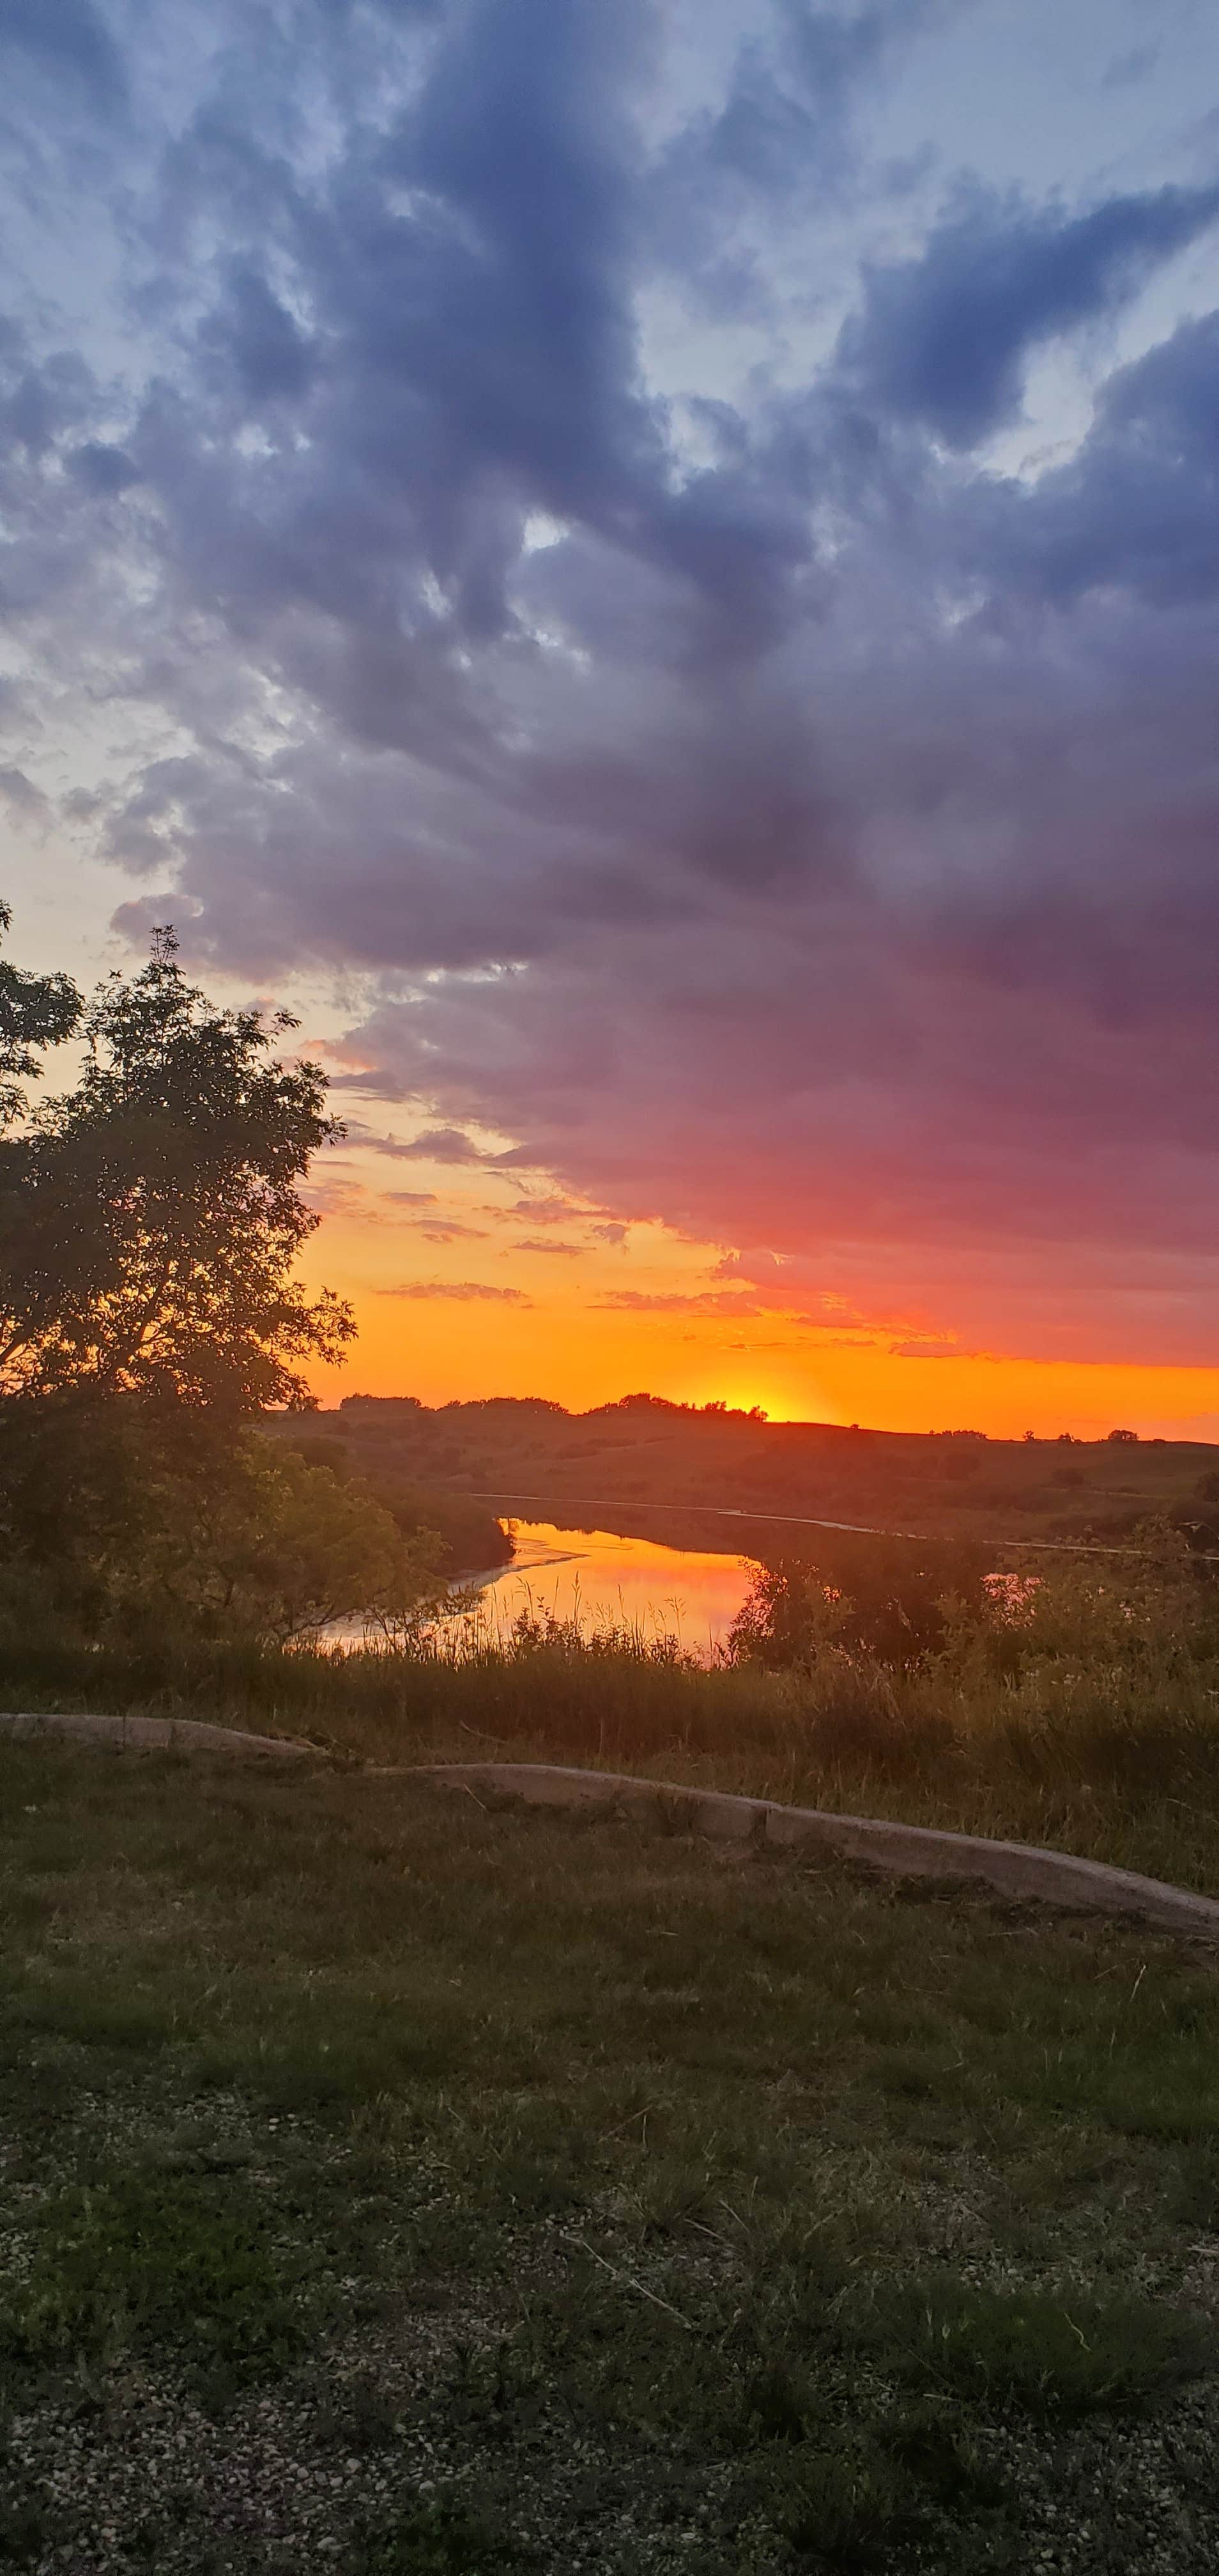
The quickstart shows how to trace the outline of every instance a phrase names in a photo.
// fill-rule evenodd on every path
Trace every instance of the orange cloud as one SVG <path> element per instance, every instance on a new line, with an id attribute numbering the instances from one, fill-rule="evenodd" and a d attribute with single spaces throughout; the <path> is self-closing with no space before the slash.
<path id="1" fill-rule="evenodd" d="M 374 1293 L 382 1297 L 404 1300 L 501 1303 L 517 1306 L 531 1305 L 533 1301 L 520 1289 L 474 1282 L 433 1280 L 401 1283 L 378 1287 Z"/>

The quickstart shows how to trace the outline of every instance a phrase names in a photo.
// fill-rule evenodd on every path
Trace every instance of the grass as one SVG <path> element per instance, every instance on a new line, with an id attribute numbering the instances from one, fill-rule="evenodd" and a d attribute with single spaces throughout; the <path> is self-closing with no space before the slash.
<path id="1" fill-rule="evenodd" d="M 735 2571 L 1022 2568 L 1201 2571 L 1216 2563 L 1219 2517 L 1206 2482 L 1214 2434 L 1219 2187 L 1219 1992 L 1211 1959 L 1128 1925 L 1008 1908 L 983 1895 L 890 1889 L 790 1854 L 725 1851 L 647 1823 L 484 1807 L 416 1783 L 327 1768 L 252 1776 L 238 1766 L 31 1743 L 2 1747 L 0 2078 L 8 2111 L 0 2375 L 10 2474 L 0 2560 L 40 2570 L 374 2570 Z"/>
<path id="2" fill-rule="evenodd" d="M 669 1646 L 621 1631 L 581 1638 L 570 1629 L 530 1625 L 457 1654 L 370 1652 L 341 1657 L 240 1645 L 130 1650 L 0 1640 L 0 1704 L 28 1709 L 76 1707 L 201 1716 L 255 1731 L 303 1736 L 340 1757 L 386 1765 L 488 1757 L 573 1763 L 1058 1847 L 1219 1896 L 1219 1649 L 1176 1635 L 1172 1598 L 1140 1627 L 1114 1638 L 1111 1614 L 1053 1636 L 1014 1669 L 1003 1634 L 964 1633 L 951 1650 L 904 1672 L 822 1642 L 784 1670 L 753 1660 L 708 1670 Z"/>
<path id="3" fill-rule="evenodd" d="M 238 2383 L 281 2368 L 299 2353 L 305 2333 L 297 2290 L 298 2259 L 272 2244 L 266 2212 L 247 2191 L 236 2202 L 231 2176 L 137 2168 L 114 2170 L 64 2190 L 42 2209 L 32 2239 L 30 2272 L 8 2301 L 1 2330 L 9 2359 L 28 2370 L 70 2362 L 81 2353 L 104 2360 L 132 2347 L 169 2349 L 182 2339 L 192 2364 Z"/>

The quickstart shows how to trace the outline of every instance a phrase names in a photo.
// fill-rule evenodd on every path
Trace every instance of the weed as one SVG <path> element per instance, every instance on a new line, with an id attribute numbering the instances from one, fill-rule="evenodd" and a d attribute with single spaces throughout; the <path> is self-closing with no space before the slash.
<path id="1" fill-rule="evenodd" d="M 744 2436 L 767 2441 L 805 2441 L 817 2418 L 816 2383 L 811 2368 L 778 2353 L 763 2363 L 746 2382 L 742 2411 Z"/>
<path id="2" fill-rule="evenodd" d="M 1014 2406 L 1036 2415 L 1070 2417 L 1101 2409 L 1144 2409 L 1178 2383 L 1216 2364 L 1216 2338 L 1201 2320 L 1142 2298 L 1079 2295 L 1061 2299 L 1026 2289 L 1000 2293 L 948 2276 L 875 2288 L 866 2314 L 854 2322 L 852 2338 L 883 2372 L 996 2410 Z"/>
<path id="3" fill-rule="evenodd" d="M 841 2571 L 841 2576 L 862 2576 L 862 2571 L 887 2567 L 893 2543 L 916 2527 L 917 2517 L 898 2471 L 879 2445 L 864 2436 L 845 2433 L 832 2443 L 806 2446 L 794 2453 L 786 2449 L 757 2480 L 767 2517 L 802 2568 Z"/>
<path id="4" fill-rule="evenodd" d="M 947 2510 L 998 2508 L 1009 2499 L 1004 2481 L 983 2463 L 976 2442 L 960 2423 L 949 2420 L 943 2408 L 924 2403 L 898 2414 L 880 2426 L 878 2435 L 898 2467 L 936 2504 Z"/>
<path id="5" fill-rule="evenodd" d="M 47 2206 L 37 2224 L 31 2269 L 0 2320 L 0 2332 L 15 2358 L 39 2368 L 76 2357 L 107 2360 L 128 2344 L 177 2346 L 195 2367 L 236 2382 L 280 2371 L 301 2347 L 304 2330 L 292 2279 L 302 2268 L 300 2258 L 273 2251 L 269 2217 L 232 2185 L 199 2177 L 151 2171 L 117 2173 L 92 2185 L 72 2187 Z"/>

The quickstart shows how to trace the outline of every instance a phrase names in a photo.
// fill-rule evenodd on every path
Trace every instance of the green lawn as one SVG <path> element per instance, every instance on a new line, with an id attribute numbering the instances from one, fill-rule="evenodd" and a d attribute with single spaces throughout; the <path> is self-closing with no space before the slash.
<path id="1" fill-rule="evenodd" d="M 1219 2258 L 1219 1983 L 1213 1958 L 1126 1924 L 1007 1908 L 980 1893 L 886 1886 L 788 1854 L 727 1851 L 641 1821 L 498 1809 L 405 1779 L 26 1745 L 1 1747 L 4 2157 L 0 2562 L 70 2576 L 102 2570 L 211 2571 L 695 2571 L 1036 2569 L 1209 2576 L 1219 2559 L 1214 2456 Z"/>

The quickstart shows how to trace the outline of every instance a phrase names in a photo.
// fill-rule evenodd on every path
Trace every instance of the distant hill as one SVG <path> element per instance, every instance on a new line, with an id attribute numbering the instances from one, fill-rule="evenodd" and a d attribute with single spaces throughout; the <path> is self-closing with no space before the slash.
<path id="1" fill-rule="evenodd" d="M 1068 1440 L 1002 1441 L 969 1431 L 911 1435 L 813 1422 L 775 1422 L 724 1407 L 692 1408 L 641 1394 L 576 1415 L 545 1399 L 489 1398 L 429 1408 L 416 1399 L 355 1395 L 311 1421 L 313 1434 L 337 1434 L 358 1471 L 374 1482 L 390 1476 L 524 1517 L 615 1527 L 686 1545 L 723 1546 L 769 1555 L 798 1545 L 798 1530 L 767 1532 L 765 1515 L 821 1516 L 952 1537 L 1067 1538 L 1118 1537 L 1150 1515 L 1172 1515 L 1219 1548 L 1219 1460 L 1211 1444 L 1139 1440 L 1129 1433 L 1090 1443 Z M 747 1534 L 716 1520 L 711 1507 L 758 1518 Z"/>

